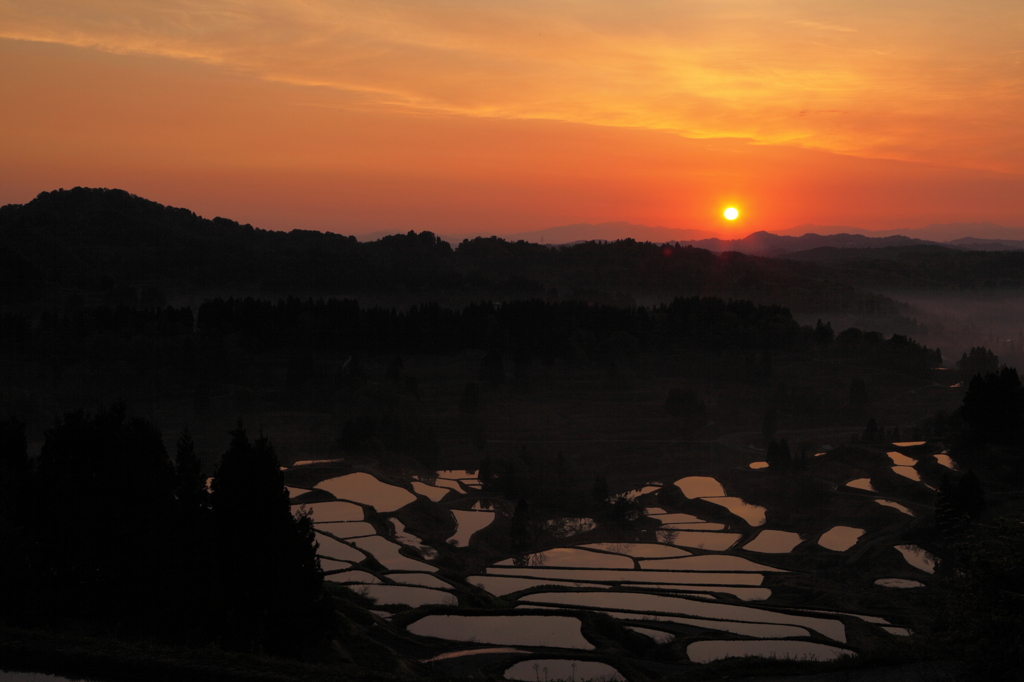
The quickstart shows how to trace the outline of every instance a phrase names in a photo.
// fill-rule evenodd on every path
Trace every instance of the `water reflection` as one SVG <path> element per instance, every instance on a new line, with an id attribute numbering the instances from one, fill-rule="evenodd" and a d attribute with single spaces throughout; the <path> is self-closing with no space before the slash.
<path id="1" fill-rule="evenodd" d="M 722 497 L 726 495 L 723 487 L 717 480 L 711 477 L 693 476 L 680 479 L 675 484 L 683 493 L 688 499 L 692 499 L 710 497 Z"/>
<path id="2" fill-rule="evenodd" d="M 357 549 L 349 545 L 338 540 L 318 532 L 315 539 L 318 544 L 317 555 L 340 561 L 349 561 L 354 563 L 358 563 L 366 559 L 365 554 Z"/>
<path id="3" fill-rule="evenodd" d="M 595 583 L 584 584 L 578 581 L 536 578 L 485 575 L 487 576 L 471 576 L 466 579 L 469 583 L 478 587 L 495 596 L 501 596 L 539 586 L 557 586 L 564 587 L 585 586 L 589 588 L 607 589 L 611 586 Z"/>
<path id="4" fill-rule="evenodd" d="M 396 540 L 402 544 L 413 549 L 426 559 L 430 560 L 436 558 L 438 552 L 433 548 L 424 544 L 421 539 L 406 531 L 404 525 L 400 520 L 392 518 L 390 522 L 394 530 Z"/>
<path id="5" fill-rule="evenodd" d="M 707 501 L 724 507 L 737 516 L 743 519 L 750 525 L 754 527 L 763 525 L 766 521 L 766 508 L 750 504 L 737 497 L 710 497 L 702 499 Z"/>
<path id="6" fill-rule="evenodd" d="M 415 495 L 406 489 L 384 483 L 368 473 L 358 472 L 343 476 L 329 479 L 320 482 L 316 487 L 330 493 L 336 498 L 373 506 L 379 512 L 384 513 L 394 511 L 416 500 Z"/>
<path id="7" fill-rule="evenodd" d="M 376 534 L 374 527 L 368 523 L 360 521 L 355 522 L 329 522 L 316 524 L 316 530 L 328 533 L 333 536 L 340 539 L 345 539 Z"/>
<path id="8" fill-rule="evenodd" d="M 415 608 L 420 606 L 452 603 L 457 599 L 449 592 L 425 588 L 400 585 L 364 585 L 357 590 L 371 598 L 375 599 L 378 605 L 405 605 Z"/>
<path id="9" fill-rule="evenodd" d="M 934 573 L 935 567 L 939 560 L 936 556 L 915 545 L 897 545 L 895 548 L 901 553 L 906 561 L 912 566 L 930 574 Z"/>
<path id="10" fill-rule="evenodd" d="M 446 541 L 449 543 L 458 546 L 467 546 L 473 534 L 489 525 L 494 519 L 495 513 L 491 511 L 476 511 L 450 510 L 455 518 L 457 526 L 456 533 Z"/>
<path id="11" fill-rule="evenodd" d="M 913 466 L 917 464 L 917 460 L 908 457 L 898 452 L 889 452 L 887 453 L 894 465 L 905 466 Z"/>
<path id="12" fill-rule="evenodd" d="M 419 481 L 412 481 L 411 484 L 415 492 L 426 497 L 435 503 L 440 501 L 449 492 L 449 488 L 430 485 Z"/>
<path id="13" fill-rule="evenodd" d="M 658 558 L 691 556 L 691 553 L 674 546 L 650 543 L 592 543 L 581 546 L 586 548 L 616 553 L 640 559 L 647 558 Z"/>
<path id="14" fill-rule="evenodd" d="M 434 572 L 439 569 L 421 561 L 400 554 L 401 545 L 379 536 L 362 537 L 349 540 L 352 544 L 370 554 L 381 564 L 389 570 L 400 570 Z"/>
<path id="15" fill-rule="evenodd" d="M 921 481 L 918 471 L 912 467 L 908 466 L 893 466 L 892 471 L 911 480 L 919 482 Z"/>
<path id="16" fill-rule="evenodd" d="M 849 481 L 845 485 L 852 488 L 864 490 L 871 492 L 876 492 L 871 483 L 869 478 L 862 478 Z"/>
<path id="17" fill-rule="evenodd" d="M 625 678 L 613 667 L 604 663 L 593 661 L 577 661 L 561 659 L 533 659 L 519 662 L 507 669 L 504 674 L 505 679 L 532 682 L 539 680 L 547 681 L 564 680 L 605 680 L 609 682 L 624 682 Z"/>
<path id="18" fill-rule="evenodd" d="M 854 546 L 865 531 L 862 529 L 844 526 L 835 526 L 821 536 L 818 541 L 818 544 L 823 547 L 835 551 L 845 551 Z"/>
<path id="19" fill-rule="evenodd" d="M 304 504 L 301 508 L 310 511 L 314 524 L 351 521 L 362 521 L 364 517 L 363 507 L 349 502 L 338 501 L 334 502 L 327 502 Z"/>
<path id="20" fill-rule="evenodd" d="M 810 642 L 798 641 L 749 641 L 721 640 L 694 642 L 687 647 L 687 655 L 694 663 L 705 663 L 726 658 L 750 656 L 774 659 L 785 659 L 829 661 L 845 656 L 856 657 L 855 652 L 837 647 Z"/>
<path id="21" fill-rule="evenodd" d="M 640 561 L 642 570 L 649 570 L 708 571 L 757 572 L 787 572 L 785 570 L 757 563 L 741 557 L 729 555 L 702 555 L 676 559 L 650 560 Z"/>
<path id="22" fill-rule="evenodd" d="M 413 634 L 457 641 L 468 641 L 517 646 L 550 646 L 574 649 L 594 650 L 594 646 L 582 636 L 580 619 L 566 616 L 543 616 L 521 615 L 495 616 L 428 615 L 410 624 L 406 629 Z"/>
<path id="23" fill-rule="evenodd" d="M 538 553 L 527 555 L 526 565 L 533 566 L 566 567 L 605 569 L 634 569 L 634 559 L 625 556 L 591 551 L 575 548 L 556 548 Z M 499 566 L 511 566 L 516 565 L 516 559 L 506 559 L 495 564 Z"/>
<path id="24" fill-rule="evenodd" d="M 760 469 L 765 469 L 769 467 L 768 462 L 764 461 L 757 461 L 749 464 L 749 468 L 757 470 Z"/>
<path id="25" fill-rule="evenodd" d="M 582 583 L 592 582 L 607 583 L 621 582 L 640 583 L 663 583 L 675 585 L 704 584 L 711 585 L 717 584 L 757 586 L 762 583 L 763 577 L 760 573 L 712 571 L 707 572 L 693 571 L 630 571 L 606 569 L 521 568 L 520 568 L 502 567 L 488 567 L 487 574 L 492 575 L 513 576 L 559 580 L 563 582 Z"/>
<path id="26" fill-rule="evenodd" d="M 876 503 L 895 509 L 911 517 L 915 516 L 913 511 L 901 504 L 893 501 L 882 499 L 875 499 Z"/>
<path id="27" fill-rule="evenodd" d="M 934 455 L 934 456 L 938 463 L 947 468 L 954 471 L 958 470 L 957 464 L 953 461 L 949 455 L 944 453 Z"/>
<path id="28" fill-rule="evenodd" d="M 875 580 L 874 585 L 893 588 L 914 588 L 925 587 L 925 585 L 918 581 L 894 578 L 884 578 Z"/>
<path id="29" fill-rule="evenodd" d="M 632 626 L 629 626 L 628 629 L 653 639 L 656 643 L 661 644 L 667 643 L 675 638 L 675 634 L 664 631 Z"/>
<path id="30" fill-rule="evenodd" d="M 760 532 L 756 538 L 742 548 L 750 551 L 762 553 L 789 553 L 798 545 L 803 541 L 800 535 L 794 532 L 771 530 L 766 530 Z"/>
<path id="31" fill-rule="evenodd" d="M 717 620 L 738 621 L 752 623 L 769 623 L 810 628 L 833 640 L 846 642 L 845 627 L 841 621 L 778 613 L 765 609 L 692 600 L 686 598 L 635 593 L 607 592 L 586 592 L 582 593 L 539 593 L 522 597 L 520 602 L 583 606 L 601 609 L 622 610 L 654 614 L 668 614 L 694 616 Z"/>
<path id="32" fill-rule="evenodd" d="M 694 531 L 672 530 L 659 530 L 656 534 L 659 542 L 700 549 L 715 551 L 723 551 L 729 548 L 743 536 L 737 533 L 729 533 Z"/>

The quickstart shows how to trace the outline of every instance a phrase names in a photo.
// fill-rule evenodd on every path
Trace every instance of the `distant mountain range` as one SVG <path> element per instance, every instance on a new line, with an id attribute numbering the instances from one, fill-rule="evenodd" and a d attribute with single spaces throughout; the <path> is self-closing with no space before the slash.
<path id="1" fill-rule="evenodd" d="M 722 239 L 709 231 L 646 226 L 621 221 L 595 224 L 580 223 L 500 236 L 504 241 L 515 242 L 521 240 L 536 244 L 559 245 L 573 244 L 585 241 L 613 241 L 627 239 L 643 242 L 689 245 L 717 252 L 734 251 L 752 255 L 776 256 L 827 247 L 842 249 L 859 249 L 932 244 L 961 249 L 989 251 L 1024 250 L 1024 228 L 1006 227 L 989 222 L 937 224 L 905 230 L 871 231 L 849 226 L 823 226 L 807 224 L 773 233 L 759 231 L 740 239 Z M 438 235 L 454 247 L 466 239 L 474 239 L 479 234 Z M 372 241 L 397 233 L 384 231 L 357 237 L 361 241 Z"/>

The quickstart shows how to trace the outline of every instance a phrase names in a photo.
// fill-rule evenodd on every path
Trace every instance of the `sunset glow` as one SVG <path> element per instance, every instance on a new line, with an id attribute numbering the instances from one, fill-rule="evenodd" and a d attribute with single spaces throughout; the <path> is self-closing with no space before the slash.
<path id="1" fill-rule="evenodd" d="M 733 207 L 725 209 L 723 214 L 726 219 L 732 221 L 737 219 L 739 215 L 739 211 Z"/>
<path id="2" fill-rule="evenodd" d="M 507 233 L 578 222 L 622 221 L 715 231 L 723 186 L 757 204 L 757 215 L 744 215 L 744 229 L 783 229 L 806 223 L 892 228 L 958 221 L 1024 225 L 1024 59 L 1019 40 L 1024 4 L 1007 0 L 833 4 L 734 2 L 655 2 L 640 8 L 599 0 L 568 5 L 533 2 L 425 4 L 362 0 L 258 3 L 103 0 L 1 0 L 0 5 L 0 100 L 0 203 L 25 202 L 41 191 L 78 185 L 120 187 L 152 199 L 273 229 L 308 228 L 354 233 L 388 229 Z"/>

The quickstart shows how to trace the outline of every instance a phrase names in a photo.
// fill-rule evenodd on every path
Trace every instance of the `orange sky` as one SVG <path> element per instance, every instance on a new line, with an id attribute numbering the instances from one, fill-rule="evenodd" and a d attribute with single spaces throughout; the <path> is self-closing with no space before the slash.
<path id="1" fill-rule="evenodd" d="M 1024 7 L 1020 0 L 867 0 L 844 4 L 823 0 L 652 0 L 639 6 L 605 0 L 566 2 L 339 0 L 0 0 L 0 203 L 26 202 L 40 191 L 77 185 L 119 187 L 154 200 L 273 229 L 310 228 L 358 234 L 387 229 L 428 229 L 445 234 L 522 232 L 567 223 L 617 221 L 740 233 L 809 223 L 894 228 L 958 221 L 1024 226 Z M 719 217 L 729 203 L 743 211 L 735 226 Z"/>

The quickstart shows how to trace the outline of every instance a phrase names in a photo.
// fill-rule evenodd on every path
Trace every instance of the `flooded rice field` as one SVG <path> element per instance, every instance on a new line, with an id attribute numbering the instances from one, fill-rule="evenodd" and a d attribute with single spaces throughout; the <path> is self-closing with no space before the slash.
<path id="1" fill-rule="evenodd" d="M 517 663 L 506 670 L 504 674 L 505 679 L 532 682 L 539 680 L 545 682 L 559 680 L 605 680 L 609 682 L 617 682 L 626 680 L 619 671 L 607 664 L 594 661 L 580 661 L 561 659 L 532 659 Z"/>
<path id="2" fill-rule="evenodd" d="M 694 616 L 709 619 L 798 626 L 814 630 L 828 638 L 846 643 L 845 627 L 842 621 L 784 614 L 764 609 L 694 600 L 680 597 L 610 591 L 605 592 L 551 593 L 535 593 L 521 598 L 521 603 L 588 607 L 606 610 L 629 611 L 637 613 L 644 613 Z"/>
<path id="3" fill-rule="evenodd" d="M 353 545 L 371 555 L 388 570 L 407 571 L 433 572 L 438 571 L 437 567 L 419 560 L 408 557 L 400 553 L 401 546 L 385 538 L 376 535 L 367 537 L 355 538 L 349 540 Z"/>
<path id="4" fill-rule="evenodd" d="M 338 499 L 372 506 L 380 513 L 392 512 L 414 501 L 416 496 L 404 488 L 382 482 L 373 476 L 367 473 L 358 472 L 334 478 L 328 479 L 317 484 L 316 488 L 327 492 Z"/>
<path id="5" fill-rule="evenodd" d="M 919 482 L 921 481 L 920 475 L 916 469 L 910 466 L 893 466 L 891 468 L 893 472 L 914 481 Z"/>
<path id="6" fill-rule="evenodd" d="M 512 559 L 508 559 L 498 562 L 495 566 L 513 566 L 517 562 L 525 561 L 527 566 L 541 567 L 545 566 L 552 567 L 599 568 L 616 569 L 634 569 L 634 559 L 622 555 L 605 553 L 573 548 L 557 548 Z"/>
<path id="7" fill-rule="evenodd" d="M 863 529 L 846 526 L 835 526 L 818 538 L 818 544 L 823 547 L 835 551 L 842 552 L 847 550 L 854 546 L 865 532 Z"/>
<path id="8" fill-rule="evenodd" d="M 918 581 L 894 578 L 883 578 L 875 580 L 874 584 L 878 586 L 896 588 L 916 588 L 925 587 L 925 585 Z"/>
<path id="9" fill-rule="evenodd" d="M 861 478 L 848 481 L 845 485 L 848 487 L 873 492 L 877 492 L 872 485 L 869 478 Z"/>
<path id="10" fill-rule="evenodd" d="M 439 590 L 411 586 L 397 585 L 374 584 L 357 587 L 357 591 L 375 600 L 380 605 L 400 604 L 415 608 L 426 605 L 438 605 L 456 602 L 456 599 L 452 593 Z"/>
<path id="11" fill-rule="evenodd" d="M 901 453 L 893 451 L 886 453 L 892 461 L 894 465 L 912 467 L 917 464 L 917 460 L 906 456 Z"/>
<path id="12" fill-rule="evenodd" d="M 823 661 L 831 661 L 843 656 L 856 656 L 855 652 L 845 649 L 811 642 L 791 641 L 747 641 L 722 640 L 694 642 L 687 647 L 687 654 L 692 662 L 705 663 L 730 657 L 749 656 L 777 659 L 789 659 Z"/>
<path id="13" fill-rule="evenodd" d="M 338 539 L 345 539 L 369 535 L 373 535 L 377 532 L 371 524 L 360 521 L 353 522 L 328 522 L 316 524 L 316 530 L 323 533 L 326 533 Z"/>
<path id="14" fill-rule="evenodd" d="M 679 479 L 675 484 L 683 493 L 688 499 L 694 499 L 710 497 L 724 497 L 726 494 L 724 489 L 720 483 L 715 479 L 711 477 L 697 476 L 692 476 Z"/>
<path id="15" fill-rule="evenodd" d="M 474 511 L 452 510 L 451 511 L 455 518 L 457 526 L 457 530 L 455 534 L 448 539 L 448 543 L 458 546 L 464 546 L 468 545 L 473 534 L 489 525 L 495 519 L 495 512 L 489 511 Z"/>
<path id="16" fill-rule="evenodd" d="M 880 499 L 874 500 L 877 504 L 895 509 L 902 513 L 912 517 L 915 516 L 914 512 L 902 504 L 890 500 Z"/>
<path id="17" fill-rule="evenodd" d="M 686 571 L 627 571 L 568 569 L 553 568 L 549 569 L 502 567 L 492 567 L 487 569 L 488 575 L 497 575 L 550 579 L 575 583 L 617 583 L 621 582 L 638 583 L 663 583 L 677 585 L 700 584 L 730 585 L 760 585 L 764 577 L 758 573 L 741 573 Z"/>
<path id="18" fill-rule="evenodd" d="M 670 545 L 647 543 L 594 543 L 581 546 L 584 548 L 615 553 L 639 559 L 650 558 L 670 558 L 690 556 L 691 552 Z"/>
<path id="19" fill-rule="evenodd" d="M 930 574 L 934 573 L 938 558 L 925 550 L 915 545 L 905 544 L 894 547 L 900 552 L 903 557 L 911 566 Z"/>
<path id="20" fill-rule="evenodd" d="M 730 533 L 706 531 L 691 531 L 670 529 L 657 531 L 657 537 L 660 543 L 671 544 L 684 547 L 717 551 L 724 551 L 733 546 L 742 536 L 738 533 Z"/>
<path id="21" fill-rule="evenodd" d="M 492 530 L 477 540 L 474 535 L 499 520 L 507 528 L 514 505 L 481 494 L 475 471 L 448 468 L 418 479 L 385 483 L 388 479 L 362 472 L 324 479 L 314 486 L 338 500 L 293 506 L 310 510 L 328 582 L 346 586 L 375 600 L 382 618 L 417 608 L 424 609 L 405 627 L 409 635 L 472 643 L 478 647 L 438 652 L 428 662 L 478 656 L 489 661 L 488 675 L 504 673 L 507 679 L 624 678 L 622 672 L 599 660 L 598 640 L 590 641 L 593 613 L 613 617 L 621 626 L 661 644 L 670 644 L 693 663 L 708 663 L 731 655 L 831 661 L 843 655 L 856 655 L 866 640 L 864 627 L 875 630 L 874 638 L 909 637 L 918 624 L 897 615 L 892 621 L 866 614 L 802 610 L 803 604 L 828 602 L 799 601 L 805 592 L 811 600 L 819 568 L 812 575 L 801 558 L 816 555 L 817 566 L 847 559 L 842 553 L 876 543 L 881 534 L 908 525 L 915 513 L 901 502 L 882 498 L 872 500 L 899 513 L 878 514 L 861 524 L 787 527 L 785 510 L 766 528 L 770 506 L 750 504 L 743 497 L 771 500 L 770 496 L 755 496 L 756 486 L 775 480 L 779 472 L 752 473 L 750 469 L 768 469 L 766 462 L 734 464 L 730 474 L 681 477 L 673 483 L 679 492 L 653 483 L 628 491 L 625 496 L 638 501 L 646 517 L 640 530 L 626 533 L 584 506 L 577 515 L 534 520 L 533 532 L 543 538 L 523 553 L 502 555 L 500 534 Z M 819 464 L 842 472 L 829 481 L 832 492 L 851 504 L 870 505 L 872 498 L 842 488 L 876 492 L 869 476 L 882 474 L 879 483 L 893 485 L 882 463 L 901 476 L 920 482 L 918 460 L 895 449 L 869 465 L 842 463 L 842 453 Z M 923 582 L 901 578 L 872 579 L 876 599 L 897 600 L 901 589 L 924 587 Z M 895 548 L 912 568 L 932 574 L 938 559 L 916 545 L 896 544 Z M 476 575 L 452 572 L 452 557 L 479 557 L 482 545 L 491 554 L 472 571 Z M 298 479 L 291 496 L 306 495 L 316 477 Z M 416 510 L 436 504 L 435 520 L 450 514 L 451 521 L 433 521 Z M 521 654 L 525 660 L 488 658 L 485 654 Z M 593 651 L 588 660 L 574 660 L 571 650 Z M 933 457 L 943 467 L 954 466 L 945 452 Z M 723 508 L 733 516 L 700 506 L 703 501 Z M 857 554 L 866 569 L 873 554 Z M 465 604 L 480 611 L 452 613 Z M 853 602 L 835 604 L 850 611 L 858 610 Z M 499 600 L 488 614 L 488 594 Z M 876 604 L 870 610 L 892 615 Z M 881 546 L 883 552 L 902 536 Z M 418 499 L 417 505 L 393 513 Z"/>
<path id="22" fill-rule="evenodd" d="M 516 646 L 539 646 L 591 650 L 595 648 L 582 634 L 580 619 L 571 617 L 554 615 L 548 616 L 519 615 L 493 616 L 429 615 L 410 624 L 406 629 L 413 634 L 452 640 Z"/>
<path id="23" fill-rule="evenodd" d="M 349 502 L 340 501 L 336 502 L 325 502 L 304 504 L 297 508 L 308 510 L 315 524 L 339 522 L 360 521 L 364 520 L 364 512 L 361 506 Z"/>
<path id="24" fill-rule="evenodd" d="M 768 530 L 763 530 L 752 541 L 743 546 L 743 549 L 754 552 L 765 553 L 789 553 L 804 540 L 798 533 L 786 531 Z"/>

